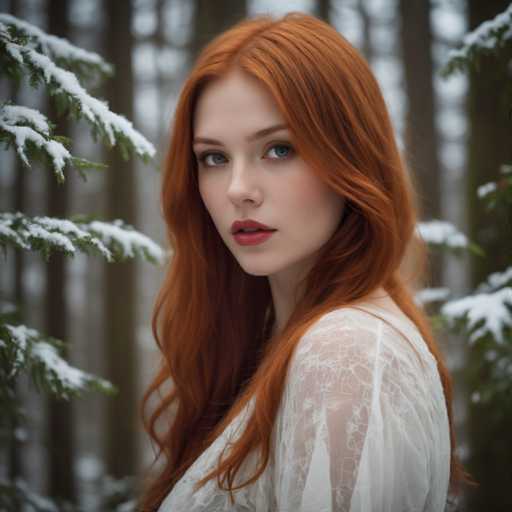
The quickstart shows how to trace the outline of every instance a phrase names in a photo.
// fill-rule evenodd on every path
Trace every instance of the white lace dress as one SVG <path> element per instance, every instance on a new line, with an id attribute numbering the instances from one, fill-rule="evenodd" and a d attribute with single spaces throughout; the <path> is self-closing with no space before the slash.
<path id="1" fill-rule="evenodd" d="M 370 303 L 337 309 L 323 316 L 305 334 L 294 352 L 273 433 L 271 458 L 264 472 L 255 483 L 234 492 L 235 506 L 231 505 L 228 492 L 218 489 L 215 477 L 195 493 L 192 488 L 215 464 L 222 449 L 239 435 L 253 407 L 253 400 L 187 471 L 161 504 L 158 512 L 222 512 L 226 511 L 291 512 L 442 512 L 446 505 L 450 466 L 450 443 L 448 419 L 442 387 L 435 360 L 416 327 L 405 315 L 399 316 Z M 243 483 L 256 466 L 255 455 L 250 454 L 235 479 L 235 484 Z M 375 317 L 371 312 L 383 317 L 387 322 Z"/>

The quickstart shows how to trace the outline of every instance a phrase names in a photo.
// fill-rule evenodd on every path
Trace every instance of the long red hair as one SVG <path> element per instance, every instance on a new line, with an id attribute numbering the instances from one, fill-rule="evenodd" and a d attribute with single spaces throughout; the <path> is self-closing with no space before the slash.
<path id="1" fill-rule="evenodd" d="M 149 477 L 139 508 L 145 511 L 155 511 L 180 477 L 240 411 L 251 397 L 255 396 L 255 409 L 247 427 L 226 458 L 197 485 L 216 477 L 219 486 L 231 491 L 255 481 L 267 466 L 270 453 L 270 438 L 291 356 L 301 337 L 316 320 L 327 312 L 352 303 L 382 286 L 420 331 L 438 365 L 448 413 L 452 446 L 450 492 L 457 493 L 463 481 L 471 483 L 455 453 L 451 379 L 435 340 L 427 313 L 415 303 L 410 278 L 405 273 L 408 255 L 414 255 L 415 279 L 424 279 L 427 267 L 427 246 L 414 234 L 419 212 L 415 186 L 401 158 L 384 99 L 369 66 L 352 45 L 331 26 L 311 15 L 293 12 L 276 20 L 267 14 L 245 19 L 213 40 L 200 55 L 184 85 L 176 107 L 173 128 L 163 176 L 161 205 L 173 254 L 154 308 L 152 328 L 162 356 L 160 369 L 144 395 L 142 412 L 145 428 L 158 449 L 159 472 Z M 236 66 L 261 81 L 271 93 L 293 135 L 297 150 L 317 176 L 347 201 L 337 231 L 323 247 L 315 265 L 304 280 L 304 292 L 282 332 L 271 338 L 269 328 L 275 319 L 268 278 L 246 274 L 223 243 L 199 196 L 196 163 L 192 150 L 193 114 L 198 97 L 206 84 L 225 75 Z M 251 479 L 234 488 L 233 480 L 247 454 L 259 448 L 261 464 Z M 149 415 L 144 415 L 154 396 L 158 395 Z"/>

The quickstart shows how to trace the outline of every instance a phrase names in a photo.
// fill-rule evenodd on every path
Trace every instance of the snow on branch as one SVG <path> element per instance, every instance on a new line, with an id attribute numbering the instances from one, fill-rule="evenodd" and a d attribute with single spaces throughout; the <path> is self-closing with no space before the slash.
<path id="1" fill-rule="evenodd" d="M 508 43 L 512 38 L 512 4 L 510 4 L 505 11 L 499 14 L 492 19 L 482 23 L 475 29 L 464 36 L 461 48 L 452 50 L 448 53 L 447 60 L 443 67 L 441 74 L 446 76 L 457 70 L 462 70 L 467 67 L 475 58 L 484 53 L 494 53 L 501 47 Z"/>
<path id="2" fill-rule="evenodd" d="M 466 249 L 479 252 L 478 248 L 473 244 L 470 243 L 465 235 L 457 229 L 454 225 L 449 222 L 434 219 L 429 221 L 421 222 L 417 223 L 416 228 L 417 235 L 429 244 L 433 246 L 442 246 L 452 250 L 457 253 L 458 253 Z"/>
<path id="3" fill-rule="evenodd" d="M 486 281 L 479 285 L 476 291 L 479 292 L 487 292 L 494 291 L 505 286 L 512 286 L 512 265 L 501 272 L 494 272 L 487 276 Z"/>
<path id="4" fill-rule="evenodd" d="M 435 302 L 446 301 L 450 294 L 449 288 L 443 287 L 439 287 L 435 288 L 424 288 L 420 290 L 414 295 L 414 299 L 417 304 L 421 306 Z"/>
<path id="5" fill-rule="evenodd" d="M 112 222 L 108 223 L 100 221 L 93 221 L 87 224 L 86 227 L 90 233 L 96 236 L 116 254 L 118 254 L 121 259 L 132 258 L 138 253 L 142 254 L 150 261 L 161 264 L 165 261 L 167 255 L 162 248 L 145 235 L 135 230 L 121 220 L 117 219 Z"/>
<path id="6" fill-rule="evenodd" d="M 159 264 L 165 262 L 166 254 L 162 248 L 145 235 L 135 230 L 127 224 L 120 220 L 116 220 L 111 223 L 96 221 L 88 222 L 47 217 L 29 217 L 19 212 L 2 212 L 0 216 L 0 247 L 10 244 L 21 249 L 40 251 L 47 259 L 52 251 L 59 250 L 73 257 L 78 250 L 86 252 L 92 250 L 106 258 L 108 262 L 121 261 L 139 255 L 152 263 Z"/>
<path id="7" fill-rule="evenodd" d="M 505 287 L 496 291 L 488 293 L 477 293 L 463 298 L 450 301 L 446 303 L 441 307 L 440 312 L 447 321 L 449 325 L 453 327 L 458 319 L 466 323 L 467 330 L 470 334 L 469 343 L 472 344 L 477 340 L 488 335 L 492 336 L 499 344 L 503 344 L 507 338 L 506 329 L 512 329 L 512 287 Z"/>
<path id="8" fill-rule="evenodd" d="M 41 79 L 49 88 L 50 93 L 56 97 L 57 103 L 62 107 L 69 107 L 72 113 L 78 118 L 83 117 L 92 125 L 94 135 L 99 133 L 104 141 L 111 146 L 119 145 L 123 157 L 128 158 L 129 149 L 145 160 L 153 157 L 156 152 L 155 148 L 144 136 L 134 129 L 132 123 L 124 117 L 110 111 L 107 103 L 92 96 L 81 86 L 75 74 L 57 65 L 46 55 L 13 38 L 4 24 L 0 20 L 0 49 L 9 62 L 10 69 L 25 66 L 31 74 L 33 84 Z"/>
<path id="9" fill-rule="evenodd" d="M 485 202 L 486 207 L 489 209 L 495 208 L 498 204 L 506 207 L 512 204 L 512 165 L 502 164 L 500 167 L 500 174 L 504 175 L 496 181 L 491 181 L 479 186 L 477 189 L 477 197 Z"/>
<path id="10" fill-rule="evenodd" d="M 0 354 L 3 362 L 7 364 L 7 371 L 2 364 L 3 377 L 8 381 L 16 378 L 20 372 L 25 371 L 29 373 L 38 389 L 48 391 L 67 399 L 74 395 L 78 395 L 85 391 L 96 389 L 111 394 L 115 389 L 110 382 L 71 366 L 59 355 L 58 349 L 63 346 L 62 342 L 50 337 L 44 337 L 36 330 L 23 325 L 11 325 L 6 323 L 0 325 Z"/>
<path id="11" fill-rule="evenodd" d="M 4 510 L 15 510 L 19 505 L 20 501 L 30 506 L 30 510 L 38 512 L 59 512 L 59 508 L 53 500 L 37 493 L 30 489 L 26 482 L 21 478 L 17 478 L 12 481 L 8 481 L 0 477 L 0 493 L 2 496 L 2 505 L 6 507 Z"/>
<path id="12" fill-rule="evenodd" d="M 14 27 L 18 31 L 30 38 L 28 44 L 32 47 L 62 63 L 74 63 L 87 66 L 91 69 L 98 69 L 103 75 L 111 75 L 113 71 L 112 66 L 105 61 L 99 54 L 93 52 L 87 51 L 72 44 L 66 39 L 45 33 L 37 27 L 25 21 L 3 12 L 0 16 L 0 22 L 9 27 Z"/>
<path id="13" fill-rule="evenodd" d="M 46 153 L 50 160 L 58 181 L 64 181 L 63 169 L 65 165 L 72 157 L 68 150 L 59 142 L 50 138 L 50 129 L 47 118 L 36 110 L 24 106 L 4 104 L 0 106 L 0 140 L 6 136 L 15 147 L 17 153 L 23 162 L 28 166 L 30 165 L 26 152 L 33 144 L 33 149 L 38 148 Z"/>

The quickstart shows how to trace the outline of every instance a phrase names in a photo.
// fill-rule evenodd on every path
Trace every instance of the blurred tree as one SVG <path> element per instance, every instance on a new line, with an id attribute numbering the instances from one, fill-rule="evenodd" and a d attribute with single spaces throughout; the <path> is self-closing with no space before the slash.
<path id="1" fill-rule="evenodd" d="M 435 123 L 435 92 L 433 84 L 434 69 L 431 52 L 432 36 L 430 17 L 430 3 L 422 0 L 400 0 L 398 4 L 400 19 L 400 36 L 407 103 L 405 134 L 405 148 L 406 158 L 416 182 L 420 198 L 421 216 L 422 220 L 442 218 L 441 203 L 442 192 L 441 188 L 440 163 L 438 154 L 439 138 Z M 442 281 L 442 252 L 435 252 L 430 254 L 430 286 L 440 286 Z"/>
<path id="2" fill-rule="evenodd" d="M 56 396 L 48 395 L 48 421 L 47 436 L 49 449 L 48 454 L 49 492 L 51 496 L 74 502 L 76 498 L 76 486 L 73 459 L 73 451 L 72 402 L 60 400 Z M 46 264 L 46 295 L 45 330 L 60 339 L 68 339 L 68 306 L 66 293 L 68 264 L 66 256 L 62 253 L 56 253 Z M 69 179 L 59 184 L 52 175 L 47 175 L 47 211 L 49 216 L 61 218 L 67 217 L 69 213 L 68 201 L 69 189 Z M 47 14 L 47 24 L 49 33 L 70 40 L 69 0 L 54 0 L 48 3 Z M 48 99 L 48 114 L 50 119 L 59 119 L 58 130 L 62 136 L 69 137 L 69 121 L 65 118 L 59 118 L 56 105 Z M 67 347 L 63 347 L 63 356 L 67 360 L 69 356 Z"/>
<path id="3" fill-rule="evenodd" d="M 190 48 L 190 61 L 194 62 L 202 48 L 211 40 L 216 36 L 243 18 L 247 16 L 247 0 L 224 0 L 220 2 L 212 2 L 208 0 L 195 0 L 195 13 L 193 17 L 193 21 L 192 38 Z"/>
<path id="4" fill-rule="evenodd" d="M 108 474 L 118 478 L 128 475 L 135 475 L 137 471 L 137 447 L 138 413 L 137 404 L 136 331 L 137 327 L 136 308 L 137 299 L 136 282 L 136 264 L 132 261 L 126 261 L 114 266 L 105 264 L 105 338 L 109 342 L 105 345 L 108 372 L 106 377 L 120 389 L 118 398 L 108 404 L 106 436 L 106 457 Z M 131 120 L 134 112 L 134 80 L 132 64 L 133 44 L 132 24 L 133 8 L 131 0 L 127 2 L 107 2 L 103 4 L 106 16 L 104 47 L 107 60 L 112 63 L 116 71 L 115 76 L 106 83 L 106 98 L 113 109 Z M 124 218 L 132 225 L 136 223 L 135 169 L 133 163 L 124 159 L 117 153 L 108 152 L 106 156 L 110 170 L 106 175 L 106 217 L 111 218 Z"/>
<path id="5" fill-rule="evenodd" d="M 369 13 L 367 7 L 365 0 L 358 0 L 356 8 L 362 22 L 362 32 L 363 42 L 361 50 L 366 60 L 371 64 L 374 58 L 374 51 L 372 43 L 371 34 L 371 18 Z"/>
<path id="6" fill-rule="evenodd" d="M 331 11 L 333 7 L 331 0 L 316 0 L 314 7 L 313 14 L 328 23 L 331 23 L 331 15 L 332 15 Z M 337 9 L 341 8 L 341 3 L 339 0 L 336 4 Z"/>
<path id="7" fill-rule="evenodd" d="M 491 272 L 506 268 L 512 260 L 512 224 L 511 209 L 495 210 L 484 214 L 481 202 L 474 192 L 476 188 L 499 177 L 499 171 L 502 164 L 512 162 L 510 98 L 504 94 L 510 81 L 511 44 L 499 56 L 493 53 L 479 56 L 478 65 L 470 68 L 469 73 L 468 109 L 467 176 L 467 203 L 468 235 L 486 251 L 486 258 L 470 258 L 470 284 L 475 286 L 483 281 Z M 482 486 L 468 497 L 468 512 L 485 510 L 498 512 L 512 510 L 512 497 L 510 493 L 512 486 L 512 440 L 510 434 L 512 430 L 512 411 L 498 418 L 496 408 L 504 409 L 498 402 L 493 401 L 487 404 L 471 403 L 468 410 L 470 445 L 470 469 Z M 491 0 L 484 2 L 476 0 L 468 0 L 468 25 L 470 30 L 504 11 L 511 2 L 508 0 Z M 468 385 L 475 388 L 475 380 L 488 379 L 487 375 L 478 370 L 481 366 L 482 352 L 476 348 L 470 351 L 467 367 Z"/>

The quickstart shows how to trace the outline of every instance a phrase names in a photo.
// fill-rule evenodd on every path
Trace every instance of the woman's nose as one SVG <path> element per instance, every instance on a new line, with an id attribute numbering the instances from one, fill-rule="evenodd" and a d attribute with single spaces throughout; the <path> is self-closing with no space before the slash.
<path id="1" fill-rule="evenodd" d="M 227 193 L 228 197 L 235 203 L 240 203 L 249 199 L 253 201 L 258 202 L 261 197 L 261 191 L 260 184 L 255 173 L 255 169 L 250 166 L 247 162 L 240 162 L 233 164 L 230 180 Z"/>

